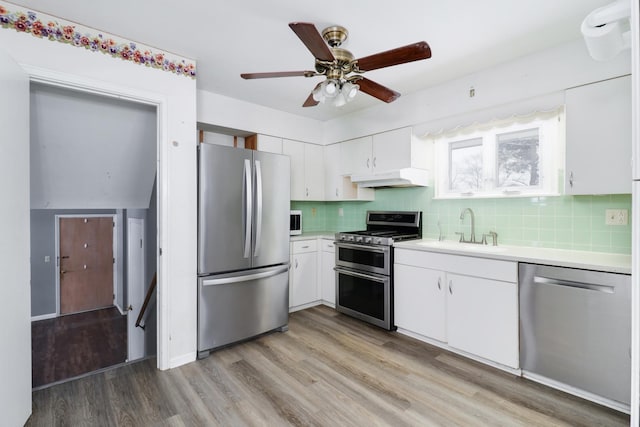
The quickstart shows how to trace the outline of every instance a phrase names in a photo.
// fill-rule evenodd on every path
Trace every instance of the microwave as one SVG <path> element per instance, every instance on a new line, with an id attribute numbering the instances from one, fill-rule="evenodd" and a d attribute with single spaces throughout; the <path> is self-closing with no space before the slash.
<path id="1" fill-rule="evenodd" d="M 302 234 L 302 211 L 298 210 L 290 210 L 290 235 L 298 235 Z"/>

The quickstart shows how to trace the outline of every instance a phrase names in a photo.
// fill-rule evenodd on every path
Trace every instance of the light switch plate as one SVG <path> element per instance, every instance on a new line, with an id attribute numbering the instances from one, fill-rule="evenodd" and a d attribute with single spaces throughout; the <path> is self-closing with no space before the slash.
<path id="1" fill-rule="evenodd" d="M 606 216 L 605 221 L 605 225 L 628 225 L 628 209 L 606 209 L 605 216 Z"/>

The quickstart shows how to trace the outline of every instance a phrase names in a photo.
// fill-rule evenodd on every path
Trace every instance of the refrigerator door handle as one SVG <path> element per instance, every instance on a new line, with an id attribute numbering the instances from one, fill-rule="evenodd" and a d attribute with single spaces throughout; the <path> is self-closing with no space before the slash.
<path id="1" fill-rule="evenodd" d="M 251 249 L 251 229 L 253 209 L 252 203 L 253 203 L 252 187 L 251 164 L 249 159 L 244 159 L 244 178 L 243 182 L 245 193 L 245 224 L 244 247 L 244 258 L 249 258 Z"/>
<path id="2" fill-rule="evenodd" d="M 262 201 L 263 195 L 262 175 L 261 168 L 261 164 L 259 160 L 255 160 L 256 188 L 255 186 L 256 196 L 256 223 L 255 221 L 256 231 L 254 247 L 254 257 L 258 257 L 261 244 L 262 225 L 263 205 Z"/>
<path id="3" fill-rule="evenodd" d="M 256 273 L 245 275 L 241 275 L 228 277 L 224 277 L 215 279 L 206 279 L 202 281 L 202 286 L 211 286 L 229 284 L 248 281 L 252 280 L 256 280 L 266 278 L 278 275 L 287 272 L 289 268 L 288 264 L 280 266 L 261 271 Z"/>

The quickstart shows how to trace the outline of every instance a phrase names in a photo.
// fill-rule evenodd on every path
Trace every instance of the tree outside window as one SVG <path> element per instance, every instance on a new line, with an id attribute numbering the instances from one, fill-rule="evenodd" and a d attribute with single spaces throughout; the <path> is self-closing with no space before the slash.
<path id="1" fill-rule="evenodd" d="M 530 129 L 497 135 L 497 183 L 498 187 L 537 187 L 540 183 L 540 178 L 539 165 L 540 161 L 539 148 L 539 128 Z"/>
<path id="2" fill-rule="evenodd" d="M 450 174 L 449 178 L 451 191 L 464 192 L 471 192 L 476 191 L 482 188 L 483 176 L 483 156 L 482 137 L 465 141 L 457 141 L 450 144 L 450 151 L 449 168 Z"/>

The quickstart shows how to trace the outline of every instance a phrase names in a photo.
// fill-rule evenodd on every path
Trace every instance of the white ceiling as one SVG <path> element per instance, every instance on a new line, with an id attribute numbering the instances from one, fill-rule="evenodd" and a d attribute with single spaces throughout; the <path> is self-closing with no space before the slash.
<path id="1" fill-rule="evenodd" d="M 580 37 L 580 23 L 589 12 L 613 0 L 402 0 L 394 2 L 379 0 L 324 1 L 280 0 L 242 0 L 226 1 L 184 0 L 177 2 L 150 0 L 114 0 L 99 2 L 80 0 L 13 0 L 17 4 L 197 60 L 197 85 L 200 89 L 318 120 L 326 120 L 382 102 L 362 93 L 356 100 L 342 108 L 323 105 L 307 108 L 300 106 L 321 77 L 294 77 L 274 79 L 242 80 L 239 75 L 244 72 L 313 70 L 314 58 L 286 24 L 296 21 L 313 22 L 320 31 L 328 25 L 343 25 L 349 30 L 349 38 L 343 46 L 358 58 L 423 40 L 429 42 L 433 55 L 431 59 L 369 72 L 367 78 L 406 94 Z"/>

